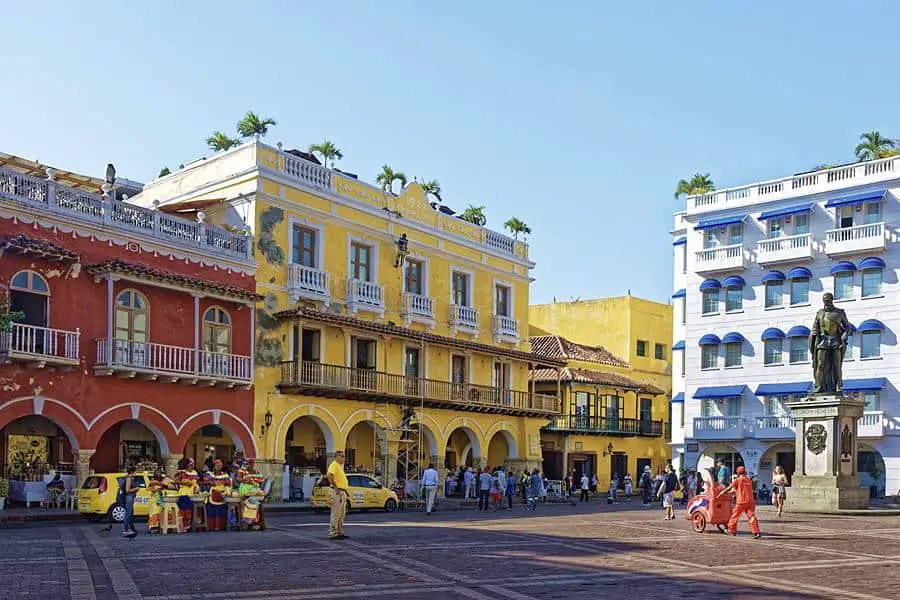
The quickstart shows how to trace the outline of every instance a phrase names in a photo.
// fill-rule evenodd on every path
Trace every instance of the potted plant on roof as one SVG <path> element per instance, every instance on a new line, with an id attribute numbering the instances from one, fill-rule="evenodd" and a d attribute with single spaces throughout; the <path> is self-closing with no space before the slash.
<path id="1" fill-rule="evenodd" d="M 0 477 L 0 512 L 5 508 L 5 502 L 9 492 L 9 482 L 7 478 Z"/>

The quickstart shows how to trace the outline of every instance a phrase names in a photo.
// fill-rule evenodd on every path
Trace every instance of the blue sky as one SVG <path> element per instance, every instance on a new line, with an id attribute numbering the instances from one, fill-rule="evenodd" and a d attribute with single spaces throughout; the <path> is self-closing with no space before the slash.
<path id="1" fill-rule="evenodd" d="M 897 61 L 889 37 L 890 24 L 900 22 L 900 5 L 892 2 L 587 2 L 552 3 L 529 0 L 433 2 L 360 0 L 356 2 L 261 2 L 252 10 L 221 0 L 211 12 L 188 2 L 91 2 L 9 3 L 0 23 L 7 58 L 0 97 L 0 150 L 97 176 L 111 160 L 122 176 L 147 181 L 160 170 L 209 153 L 203 141 L 216 128 L 233 134 L 234 123 L 249 108 L 279 120 L 267 140 L 298 148 L 330 137 L 345 153 L 339 166 L 371 181 L 384 162 L 412 176 L 440 179 L 449 206 L 484 205 L 492 229 L 514 214 L 532 226 L 531 256 L 537 263 L 532 303 L 632 293 L 666 302 L 671 294 L 671 214 L 679 205 L 671 198 L 676 181 L 696 171 L 709 172 L 720 187 L 783 175 L 823 163 L 850 160 L 859 132 L 875 129 L 899 138 Z"/>

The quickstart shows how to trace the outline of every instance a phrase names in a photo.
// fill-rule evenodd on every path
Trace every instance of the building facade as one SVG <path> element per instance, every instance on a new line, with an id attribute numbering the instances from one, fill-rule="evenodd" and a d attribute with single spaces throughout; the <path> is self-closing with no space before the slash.
<path id="1" fill-rule="evenodd" d="M 826 292 L 834 293 L 837 306 L 845 310 L 853 327 L 843 364 L 844 392 L 866 400 L 866 411 L 859 425 L 860 452 L 857 466 L 862 484 L 874 495 L 896 494 L 900 488 L 900 390 L 900 353 L 895 332 L 900 330 L 898 284 L 900 209 L 897 196 L 900 185 L 900 159 L 891 158 L 806 173 L 687 198 L 687 209 L 674 215 L 674 286 L 673 461 L 684 467 L 709 466 L 718 457 L 733 465 L 741 464 L 767 484 L 775 465 L 782 465 L 790 474 L 794 468 L 794 425 L 785 404 L 812 391 L 812 369 L 808 344 L 809 328 Z"/>
<path id="2" fill-rule="evenodd" d="M 254 142 L 186 166 L 183 170 L 149 183 L 134 201 L 172 214 L 203 210 L 211 222 L 253 233 L 258 266 L 257 289 L 266 299 L 257 306 L 255 397 L 256 440 L 262 458 L 259 468 L 280 481 L 285 464 L 296 471 L 323 469 L 335 449 L 347 449 L 349 468 L 377 472 L 388 482 L 400 477 L 414 480 L 425 462 L 448 468 L 505 464 L 514 470 L 541 464 L 540 430 L 558 411 L 557 399 L 533 393 L 529 387 L 528 372 L 536 363 L 561 369 L 565 362 L 531 354 L 527 330 L 530 261 L 525 244 L 452 216 L 452 211 L 431 205 L 418 184 L 410 184 L 397 195 L 361 182 L 351 175 L 323 167 L 311 156 Z"/>
<path id="3" fill-rule="evenodd" d="M 566 360 L 567 365 L 560 374 L 551 369 L 536 369 L 531 372 L 536 392 L 559 395 L 562 414 L 554 417 L 542 431 L 543 471 L 549 479 L 562 479 L 566 474 L 575 473 L 578 479 L 581 474 L 596 475 L 604 490 L 614 474 L 621 484 L 625 475 L 630 474 L 635 481 L 646 466 L 658 473 L 669 459 L 669 449 L 665 434 L 669 408 L 668 396 L 663 390 L 650 383 L 641 383 L 632 378 L 634 368 L 602 347 L 578 344 L 556 334 L 531 337 L 533 352 L 546 356 Z"/>
<path id="4" fill-rule="evenodd" d="M 171 468 L 184 455 L 200 460 L 212 454 L 229 458 L 235 449 L 255 458 L 257 449 L 253 433 L 252 391 L 255 289 L 255 269 L 248 236 L 128 204 L 118 199 L 114 185 L 3 154 L 0 169 L 0 314 L 4 315 L 0 332 L 0 464 L 3 474 L 22 480 L 39 478 L 48 467 L 76 474 L 80 482 L 91 471 L 116 472 L 127 462 L 166 464 Z"/>

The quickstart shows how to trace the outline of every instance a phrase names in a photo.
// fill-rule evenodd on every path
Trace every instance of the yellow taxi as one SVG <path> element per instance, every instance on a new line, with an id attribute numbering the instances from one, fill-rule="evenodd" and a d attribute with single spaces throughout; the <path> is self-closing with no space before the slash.
<path id="1" fill-rule="evenodd" d="M 372 477 L 364 474 L 348 473 L 347 475 L 349 486 L 349 508 L 356 509 L 383 509 L 388 512 L 396 511 L 398 504 L 398 498 L 396 493 L 386 488 Z M 311 499 L 311 505 L 314 510 L 330 509 L 331 487 L 321 485 L 321 481 L 314 487 Z"/>
<path id="2" fill-rule="evenodd" d="M 128 474 L 124 473 L 115 473 L 93 474 L 87 478 L 79 491 L 78 500 L 78 512 L 87 517 L 96 519 L 106 517 L 117 523 L 124 521 L 125 511 L 124 505 L 117 503 L 118 489 Z M 151 495 L 148 486 L 149 477 L 147 473 L 136 473 L 135 477 L 139 490 L 135 496 L 134 517 L 147 517 Z"/>

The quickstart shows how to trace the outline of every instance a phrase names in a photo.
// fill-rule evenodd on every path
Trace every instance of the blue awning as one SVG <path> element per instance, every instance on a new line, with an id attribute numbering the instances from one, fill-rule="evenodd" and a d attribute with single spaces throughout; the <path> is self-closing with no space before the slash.
<path id="1" fill-rule="evenodd" d="M 747 385 L 734 385 L 730 386 L 721 386 L 701 387 L 697 389 L 693 396 L 694 399 L 709 399 L 733 397 L 738 396 L 742 396 L 747 389 Z"/>
<path id="2" fill-rule="evenodd" d="M 882 189 L 831 199 L 825 205 L 826 208 L 838 207 L 843 206 L 852 205 L 881 200 L 886 195 L 886 189 Z"/>
<path id="3" fill-rule="evenodd" d="M 728 332 L 722 339 L 722 343 L 726 344 L 735 343 L 743 343 L 745 339 L 740 333 L 736 332 Z"/>
<path id="4" fill-rule="evenodd" d="M 777 209 L 766 211 L 759 216 L 758 220 L 763 221 L 770 219 L 778 218 L 798 214 L 808 213 L 812 211 L 815 204 L 813 201 L 805 203 Z"/>
<path id="5" fill-rule="evenodd" d="M 810 333 L 810 329 L 807 327 L 802 325 L 798 325 L 791 328 L 787 333 L 787 337 L 809 337 Z"/>
<path id="6" fill-rule="evenodd" d="M 839 273 L 853 272 L 856 271 L 856 266 L 852 262 L 848 261 L 840 261 L 833 266 L 830 271 L 832 275 Z"/>
<path id="7" fill-rule="evenodd" d="M 858 329 L 859 332 L 878 331 L 883 331 L 885 328 L 884 324 L 880 321 L 876 319 L 868 319 L 861 323 Z"/>
<path id="8" fill-rule="evenodd" d="M 850 331 L 851 334 L 855 334 L 857 331 L 857 330 L 856 326 L 851 323 L 849 323 L 849 327 Z"/>
<path id="9" fill-rule="evenodd" d="M 812 382 L 808 381 L 802 382 L 781 383 L 767 384 L 760 384 L 755 391 L 755 396 L 776 396 L 781 395 L 804 394 L 808 393 L 812 387 Z"/>
<path id="10" fill-rule="evenodd" d="M 876 391 L 882 389 L 885 384 L 885 378 L 880 378 L 858 379 L 844 380 L 842 388 L 844 392 L 853 392 Z"/>
<path id="11" fill-rule="evenodd" d="M 858 268 L 859 270 L 868 269 L 882 269 L 886 267 L 886 263 L 881 258 L 877 257 L 869 257 L 864 259 L 859 263 Z"/>
<path id="12" fill-rule="evenodd" d="M 737 275 L 733 275 L 725 278 L 722 283 L 722 286 L 726 288 L 743 288 L 745 285 L 745 281 L 742 277 Z"/>
<path id="13" fill-rule="evenodd" d="M 763 341 L 774 340 L 779 340 L 785 338 L 785 333 L 778 328 L 772 327 L 766 329 L 762 334 L 761 338 Z"/>
<path id="14" fill-rule="evenodd" d="M 682 236 L 677 238 L 673 241 L 673 246 L 682 245 L 686 244 L 686 236 Z"/>
<path id="15" fill-rule="evenodd" d="M 683 403 L 684 401 L 684 392 L 680 392 L 674 396 L 671 400 L 671 403 Z"/>
<path id="16" fill-rule="evenodd" d="M 812 277 L 811 270 L 805 267 L 795 267 L 790 270 L 787 275 L 787 278 L 792 280 L 795 279 L 804 279 L 802 278 L 811 279 Z"/>
<path id="17" fill-rule="evenodd" d="M 672 350 L 675 351 L 685 350 L 685 344 L 684 340 L 680 340 L 673 345 Z"/>
<path id="18" fill-rule="evenodd" d="M 706 279 L 700 284 L 699 289 L 702 291 L 713 290 L 717 290 L 722 287 L 721 283 L 715 279 Z"/>
<path id="19" fill-rule="evenodd" d="M 709 345 L 719 345 L 721 342 L 720 338 L 714 334 L 706 334 L 700 338 L 698 343 L 700 346 Z"/>
<path id="20" fill-rule="evenodd" d="M 672 298 L 684 298 L 686 295 L 686 289 L 682 288 L 675 292 L 672 296 Z"/>
<path id="21" fill-rule="evenodd" d="M 697 230 L 713 229 L 730 225 L 742 223 L 747 215 L 739 215 L 728 217 L 723 217 L 715 219 L 705 220 L 701 220 L 695 228 Z"/>
<path id="22" fill-rule="evenodd" d="M 783 272 L 775 270 L 769 271 L 764 274 L 761 279 L 762 283 L 781 281 L 784 281 L 786 278 Z"/>

